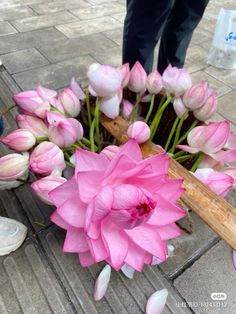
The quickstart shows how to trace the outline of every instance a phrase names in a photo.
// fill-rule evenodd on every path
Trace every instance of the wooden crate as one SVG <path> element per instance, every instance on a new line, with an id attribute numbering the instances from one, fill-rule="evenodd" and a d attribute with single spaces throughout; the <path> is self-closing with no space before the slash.
<path id="1" fill-rule="evenodd" d="M 183 186 L 186 190 L 181 199 L 184 204 L 191 209 L 211 228 L 236 251 L 236 209 L 231 206 L 225 199 L 217 195 L 204 184 L 196 178 L 187 170 L 176 161 L 171 158 L 171 162 L 169 172 L 170 177 L 175 178 L 183 178 L 184 180 Z M 122 144 L 128 140 L 126 133 L 129 124 L 122 118 L 118 117 L 114 120 L 112 120 L 103 115 L 102 115 L 100 119 L 101 124 Z M 163 152 L 159 147 L 151 142 L 147 142 L 141 145 L 142 154 L 144 158 Z"/>

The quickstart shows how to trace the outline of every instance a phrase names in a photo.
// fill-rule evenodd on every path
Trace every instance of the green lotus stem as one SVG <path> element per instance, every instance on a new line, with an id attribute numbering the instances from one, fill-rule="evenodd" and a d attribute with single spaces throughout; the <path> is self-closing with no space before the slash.
<path id="1" fill-rule="evenodd" d="M 150 136 L 151 140 L 152 140 L 156 132 L 160 122 L 164 111 L 172 99 L 172 96 L 169 96 L 163 104 L 157 111 L 153 120 L 150 126 L 151 134 L 151 138 Z"/>
<path id="2" fill-rule="evenodd" d="M 155 95 L 154 93 L 151 97 L 151 100 L 148 112 L 146 116 L 145 121 L 147 123 L 150 117 L 153 110 L 155 97 Z"/>
<path id="3" fill-rule="evenodd" d="M 66 115 L 54 106 L 50 104 L 51 108 L 50 107 L 50 111 L 55 112 L 57 112 L 63 115 Z"/>
<path id="4" fill-rule="evenodd" d="M 130 116 L 130 122 L 132 123 L 134 122 L 136 117 L 138 113 L 139 106 L 140 96 L 139 94 L 136 94 L 136 101 Z"/>
<path id="5" fill-rule="evenodd" d="M 178 139 L 177 145 L 181 144 L 187 137 L 191 130 L 198 124 L 199 120 L 195 120 L 190 127 L 187 132 L 185 132 L 179 140 Z"/>
<path id="6" fill-rule="evenodd" d="M 166 98 L 166 95 L 163 95 L 158 105 L 157 111 L 161 108 Z"/>
<path id="7" fill-rule="evenodd" d="M 192 156 L 193 155 L 188 155 L 190 154 L 182 156 L 176 158 L 175 160 L 179 162 L 182 162 L 187 160 L 191 158 Z"/>
<path id="8" fill-rule="evenodd" d="M 91 128 L 92 121 L 91 114 L 90 102 L 89 95 L 89 91 L 87 87 L 85 94 L 86 94 L 86 102 L 87 112 L 88 118 L 89 128 Z"/>
<path id="9" fill-rule="evenodd" d="M 176 128 L 179 121 L 180 120 L 178 116 L 177 116 L 175 120 L 169 135 L 164 149 L 166 150 L 164 151 L 167 151 L 172 138 L 174 134 Z"/>
<path id="10" fill-rule="evenodd" d="M 71 163 L 65 160 L 66 165 L 71 168 L 76 168 L 74 167 L 76 166 Z"/>
<path id="11" fill-rule="evenodd" d="M 174 153 L 175 149 L 177 145 L 177 143 L 179 139 L 180 134 L 183 123 L 188 113 L 188 110 L 186 110 L 179 121 L 176 131 L 173 145 L 170 151 L 170 153 Z"/>
<path id="12" fill-rule="evenodd" d="M 187 152 L 183 151 L 180 151 L 176 153 L 171 157 L 174 159 L 178 158 L 178 157 L 183 155 Z"/>
<path id="13" fill-rule="evenodd" d="M 95 150 L 94 135 L 95 126 L 96 122 L 95 118 L 94 118 L 91 125 L 89 133 L 90 141 L 90 147 L 92 152 L 96 151 Z"/>
<path id="14" fill-rule="evenodd" d="M 36 141 L 39 142 L 47 141 L 48 139 L 48 137 L 36 137 Z"/>
<path id="15" fill-rule="evenodd" d="M 98 96 L 96 100 L 94 115 L 95 119 L 95 126 L 96 138 L 97 146 L 100 153 L 101 148 L 100 139 L 99 120 L 100 112 L 100 102 L 98 98 Z"/>
<path id="16" fill-rule="evenodd" d="M 90 140 L 86 139 L 88 138 L 82 137 L 81 142 L 85 145 L 89 147 L 91 143 L 90 144 Z"/>
<path id="17" fill-rule="evenodd" d="M 191 172 L 195 172 L 203 158 L 203 153 L 199 153 L 198 156 L 190 170 Z"/>

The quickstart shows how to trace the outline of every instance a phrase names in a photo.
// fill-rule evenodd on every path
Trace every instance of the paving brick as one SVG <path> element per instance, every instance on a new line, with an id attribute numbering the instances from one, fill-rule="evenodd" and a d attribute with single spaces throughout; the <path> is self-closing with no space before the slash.
<path id="1" fill-rule="evenodd" d="M 236 291 L 235 287 L 236 277 L 236 273 L 232 263 L 231 250 L 222 240 L 220 243 L 216 245 L 197 261 L 196 261 L 192 267 L 188 269 L 174 281 L 174 285 L 185 299 L 188 302 L 192 302 L 194 313 L 199 314 L 205 313 L 214 314 L 220 314 L 224 313 L 228 314 L 235 313 L 236 305 Z M 225 301 L 213 301 L 210 294 L 215 292 L 224 293 L 228 296 Z"/>
<path id="2" fill-rule="evenodd" d="M 207 62 L 207 51 L 199 46 L 194 45 L 189 47 L 186 58 L 185 67 L 189 69 L 190 72 L 194 72 L 196 71 L 206 69 L 204 68 L 208 67 Z"/>
<path id="3" fill-rule="evenodd" d="M 28 48 L 35 47 L 41 47 L 45 45 L 49 44 L 53 46 L 55 42 L 57 42 L 66 38 L 62 33 L 53 28 L 49 28 L 47 29 L 37 30 L 24 33 L 19 33 L 12 35 L 2 37 L 2 40 L 0 40 L 0 55 L 3 54 L 14 51 L 21 50 Z"/>
<path id="4" fill-rule="evenodd" d="M 208 74 L 209 74 L 217 79 L 222 82 L 222 83 L 227 85 L 234 89 L 236 89 L 236 71 L 234 70 L 229 70 L 221 69 L 210 66 L 205 70 Z"/>
<path id="5" fill-rule="evenodd" d="M 31 314 L 42 313 L 46 314 L 57 313 L 74 313 L 73 308 L 63 291 L 45 258 L 44 254 L 37 244 L 27 240 L 23 247 L 10 255 L 10 256 L 0 258 L 0 270 L 1 274 L 0 283 L 0 310 L 1 314 L 10 313 L 19 314 L 17 313 Z"/>
<path id="6" fill-rule="evenodd" d="M 93 288 L 95 280 L 100 270 L 103 266 L 103 262 L 88 268 L 81 268 L 79 264 L 76 254 L 64 254 L 61 249 L 64 236 L 64 232 L 55 227 L 41 233 L 40 238 L 43 246 L 47 252 L 50 261 L 60 277 L 76 309 L 83 307 L 84 312 L 89 314 L 106 313 L 122 313 L 136 314 L 143 313 L 147 298 L 156 290 L 167 288 L 169 292 L 166 309 L 165 313 L 172 313 L 176 314 L 183 313 L 190 313 L 188 309 L 182 309 L 178 308 L 177 304 L 183 301 L 175 292 L 172 288 L 169 283 L 157 269 L 156 267 L 146 267 L 142 274 L 136 273 L 133 280 L 125 278 L 122 274 L 112 271 L 111 279 L 108 290 L 105 297 L 101 301 L 94 303 L 92 296 Z"/>
<path id="7" fill-rule="evenodd" d="M 175 248 L 173 256 L 169 257 L 166 262 L 165 262 L 159 266 L 165 273 L 168 277 L 172 278 L 177 276 L 181 272 L 193 261 L 202 254 L 214 244 L 218 241 L 218 236 L 199 218 L 192 212 L 190 214 L 193 221 L 193 234 L 188 234 L 183 231 L 181 237 L 170 241 L 170 242 Z M 186 218 L 181 221 L 181 225 L 189 230 L 189 223 Z"/>
<path id="8" fill-rule="evenodd" d="M 80 57 L 65 61 L 55 64 L 42 67 L 38 69 L 35 69 L 19 73 L 12 75 L 21 88 L 25 90 L 35 88 L 39 84 L 47 86 L 50 88 L 58 89 L 69 85 L 70 80 L 73 75 L 79 80 L 84 80 L 86 77 L 86 75 L 89 65 L 95 61 L 89 55 Z"/>
<path id="9" fill-rule="evenodd" d="M 102 34 L 91 34 L 93 35 L 84 36 L 79 38 L 62 40 L 57 42 L 52 45 L 50 43 L 44 45 L 40 47 L 40 50 L 50 61 L 55 62 L 73 58 L 87 54 L 93 54 L 95 50 L 94 47 L 96 47 L 96 53 L 103 53 L 107 50 L 111 48 L 116 46 L 116 43 L 106 37 Z"/>
<path id="10" fill-rule="evenodd" d="M 236 92 L 235 90 L 226 94 L 219 98 L 218 111 L 220 114 L 232 122 L 236 123 L 236 119 L 235 102 Z"/>
<path id="11" fill-rule="evenodd" d="M 118 47 L 114 47 L 103 52 L 98 52 L 98 53 L 95 51 L 91 53 L 91 56 L 95 59 L 100 63 L 105 64 L 109 64 L 113 66 L 120 66 L 122 63 L 122 50 L 121 46 L 116 46 Z"/>
<path id="12" fill-rule="evenodd" d="M 90 3 L 92 5 L 96 5 L 99 4 L 97 5 L 101 4 L 113 2 L 117 2 L 117 0 L 87 0 L 89 4 Z"/>
<path id="13" fill-rule="evenodd" d="M 121 12 L 123 13 L 118 13 L 110 15 L 113 17 L 113 18 L 117 20 L 123 25 L 126 14 L 126 12 Z"/>
<path id="14" fill-rule="evenodd" d="M 21 6 L 17 6 L 9 8 L 3 9 L 5 8 L 0 9 L 0 19 L 3 20 L 12 20 L 21 18 L 30 16 L 34 16 L 36 15 L 33 11 L 33 10 L 28 7 L 24 5 L 19 5 Z"/>
<path id="15" fill-rule="evenodd" d="M 205 41 L 210 41 L 210 43 L 213 39 L 213 33 L 200 27 L 196 27 L 198 28 L 194 31 L 193 36 L 191 40 L 191 44 L 197 45 L 200 44 Z"/>
<path id="16" fill-rule="evenodd" d="M 21 32 L 24 32 L 42 28 L 44 28 L 73 21 L 74 20 L 76 20 L 75 15 L 74 17 L 71 13 L 64 11 L 66 12 L 59 12 L 57 13 L 38 16 L 25 18 L 12 21 L 12 23 L 15 27 L 17 29 Z"/>
<path id="17" fill-rule="evenodd" d="M 119 45 L 122 45 L 123 35 L 123 27 L 118 27 L 120 28 L 117 28 L 113 30 L 103 32 L 104 35 L 108 38 L 115 42 Z"/>
<path id="18" fill-rule="evenodd" d="M 41 53 L 34 48 L 30 48 L 30 49 L 21 50 L 19 51 L 10 53 L 2 56 L 1 59 L 4 65 L 10 74 L 15 73 L 35 68 L 49 64 L 48 60 L 40 54 Z"/>
<path id="19" fill-rule="evenodd" d="M 31 8 L 39 14 L 45 14 L 54 13 L 60 11 L 68 10 L 69 9 L 82 8 L 92 6 L 87 1 L 83 0 L 66 0 L 68 1 L 61 0 L 57 0 L 59 1 L 55 1 L 35 4 L 31 5 Z"/>
<path id="20" fill-rule="evenodd" d="M 17 30 L 9 23 L 5 21 L 1 21 L 3 22 L 0 22 L 0 36 L 3 36 L 11 34 L 17 33 Z"/>
<path id="21" fill-rule="evenodd" d="M 109 30 L 116 28 L 121 25 L 118 21 L 111 17 L 103 17 L 99 18 L 87 21 L 80 21 L 72 23 L 56 26 L 56 28 L 68 37 L 70 38 L 74 38 L 104 31 Z"/>
<path id="22" fill-rule="evenodd" d="M 122 12 L 126 10 L 125 6 L 122 5 L 118 3 L 114 3 L 112 2 L 110 3 L 101 4 L 93 6 L 92 6 L 85 8 L 81 8 L 71 11 L 74 15 L 78 16 L 81 20 L 87 20 L 97 18 L 103 16 L 110 15 L 116 13 Z M 89 20 L 88 23 L 90 23 Z"/>

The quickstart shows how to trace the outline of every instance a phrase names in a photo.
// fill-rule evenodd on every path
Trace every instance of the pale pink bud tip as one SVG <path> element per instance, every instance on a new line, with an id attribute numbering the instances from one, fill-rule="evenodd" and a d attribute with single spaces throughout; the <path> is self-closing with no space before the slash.
<path id="1" fill-rule="evenodd" d="M 146 142 L 150 137 L 150 129 L 148 125 L 145 122 L 141 121 L 137 121 L 135 122 L 128 127 L 127 133 L 128 137 L 134 139 L 140 144 Z"/>
<path id="2" fill-rule="evenodd" d="M 163 313 L 164 307 L 167 299 L 168 293 L 167 289 L 163 289 L 158 291 L 157 291 L 151 295 L 151 296 L 148 300 L 146 306 L 146 314 L 159 314 Z"/>
<path id="3" fill-rule="evenodd" d="M 94 292 L 94 299 L 97 301 L 101 300 L 105 294 L 107 290 L 110 279 L 111 273 L 111 267 L 108 265 L 106 265 L 102 270 L 99 275 L 95 283 Z"/>
<path id="4" fill-rule="evenodd" d="M 233 251 L 233 257 L 232 255 L 233 259 L 233 265 L 236 270 L 236 251 Z"/>

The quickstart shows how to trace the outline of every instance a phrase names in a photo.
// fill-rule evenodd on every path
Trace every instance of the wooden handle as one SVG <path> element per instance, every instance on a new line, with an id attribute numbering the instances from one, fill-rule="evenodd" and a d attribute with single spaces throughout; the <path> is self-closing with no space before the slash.
<path id="1" fill-rule="evenodd" d="M 184 187 L 186 190 L 181 199 L 187 206 L 191 209 L 210 227 L 236 251 L 236 209 L 231 206 L 226 200 L 216 194 L 176 161 L 171 159 L 169 174 L 172 178 L 184 178 Z M 128 139 L 126 132 L 129 124 L 123 118 L 117 117 L 114 121 L 102 115 L 100 119 L 101 124 L 121 143 L 125 143 Z M 140 145 L 142 152 L 144 158 L 163 152 L 161 148 L 151 142 L 147 142 L 141 145 Z"/>

